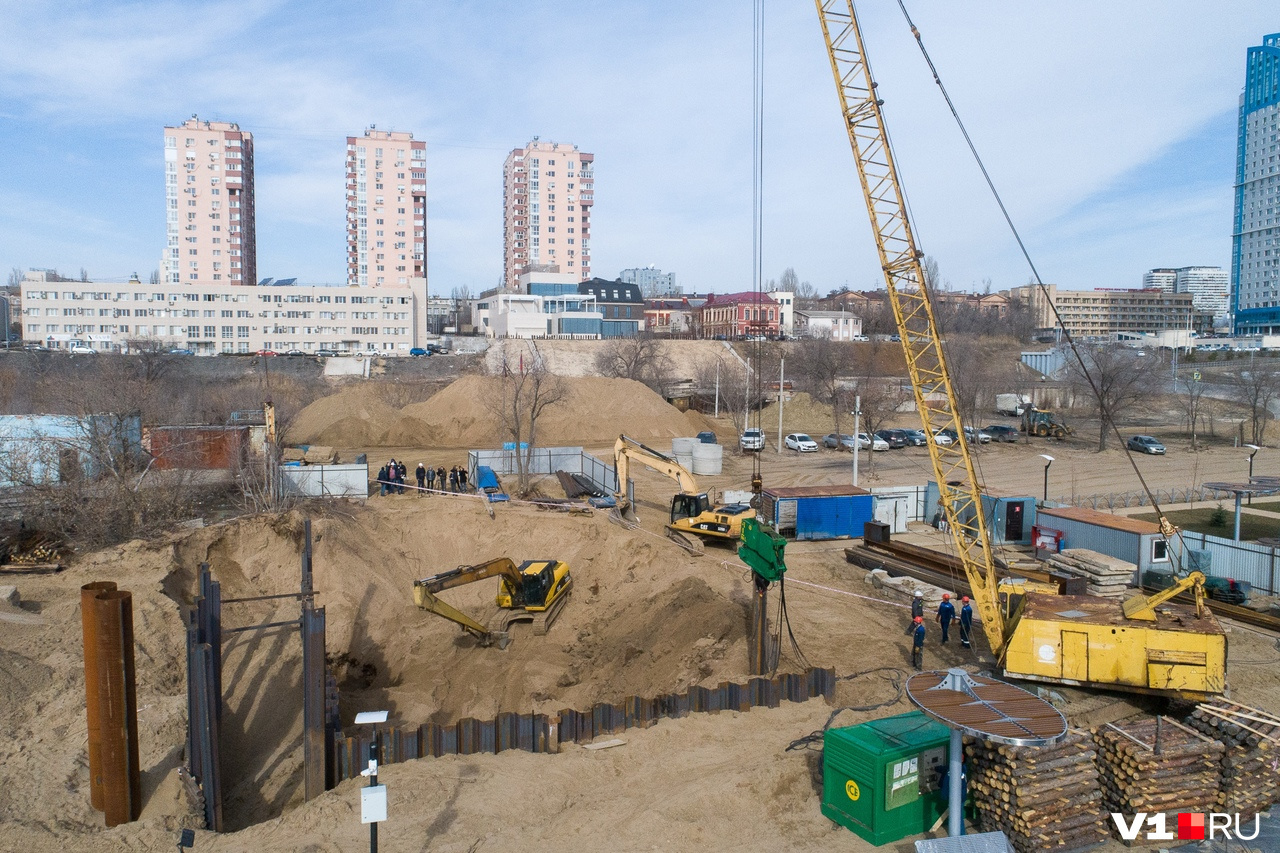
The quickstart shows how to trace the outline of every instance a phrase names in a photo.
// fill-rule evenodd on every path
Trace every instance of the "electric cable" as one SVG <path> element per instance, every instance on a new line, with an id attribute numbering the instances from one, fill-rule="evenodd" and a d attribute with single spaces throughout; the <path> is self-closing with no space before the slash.
<path id="1" fill-rule="evenodd" d="M 901 668 L 885 666 L 837 677 L 837 681 L 850 680 L 885 671 L 888 675 L 883 676 L 894 689 L 894 695 L 892 699 L 864 706 L 846 706 L 834 709 L 821 729 L 790 742 L 784 751 L 811 750 L 820 751 L 825 732 L 830 729 L 837 717 L 845 712 L 865 713 L 894 705 L 902 700 L 904 694 L 906 673 Z"/>

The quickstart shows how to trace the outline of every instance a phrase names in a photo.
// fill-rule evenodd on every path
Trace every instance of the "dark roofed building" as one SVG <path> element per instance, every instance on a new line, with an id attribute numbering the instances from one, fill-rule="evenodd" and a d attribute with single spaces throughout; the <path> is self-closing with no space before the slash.
<path id="1" fill-rule="evenodd" d="M 602 337 L 609 338 L 635 336 L 644 330 L 645 304 L 639 284 L 623 282 L 619 280 L 611 281 L 599 278 L 593 278 L 578 284 L 578 293 L 594 295 L 598 310 L 603 314 Z"/>

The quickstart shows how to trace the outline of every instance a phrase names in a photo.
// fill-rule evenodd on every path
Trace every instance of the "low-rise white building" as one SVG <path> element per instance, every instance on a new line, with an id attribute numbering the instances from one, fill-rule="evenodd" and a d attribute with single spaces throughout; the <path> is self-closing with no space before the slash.
<path id="1" fill-rule="evenodd" d="M 809 337 L 824 338 L 841 341 L 865 340 L 861 317 L 844 311 L 827 311 L 812 310 L 796 312 L 797 322 L 796 334 Z"/>
<path id="2" fill-rule="evenodd" d="M 295 285 L 252 286 L 215 283 L 144 284 L 136 279 L 123 283 L 51 280 L 45 271 L 30 271 L 21 282 L 23 339 L 55 349 L 70 349 L 73 344 L 87 345 L 98 351 L 126 351 L 139 348 L 188 349 L 199 355 L 297 350 L 309 353 L 322 349 L 395 355 L 406 354 L 426 338 L 425 280 L 413 279 L 411 284 L 370 287 Z"/>

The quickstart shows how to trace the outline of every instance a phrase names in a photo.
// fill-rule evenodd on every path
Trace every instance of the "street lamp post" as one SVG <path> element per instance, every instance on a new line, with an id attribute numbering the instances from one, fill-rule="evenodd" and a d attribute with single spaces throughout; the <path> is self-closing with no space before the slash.
<path id="1" fill-rule="evenodd" d="M 1248 459 L 1248 475 L 1250 484 L 1252 484 L 1254 462 L 1254 458 L 1260 449 L 1259 446 L 1252 444 L 1243 445 L 1251 450 Z M 1250 493 L 1248 497 L 1248 502 L 1251 506 L 1252 498 L 1252 494 Z"/>
<path id="2" fill-rule="evenodd" d="M 1044 468 L 1044 480 L 1043 503 L 1047 504 L 1048 494 L 1048 486 L 1049 468 L 1055 460 L 1052 456 L 1045 454 L 1040 454 L 1040 457 L 1046 461 Z"/>

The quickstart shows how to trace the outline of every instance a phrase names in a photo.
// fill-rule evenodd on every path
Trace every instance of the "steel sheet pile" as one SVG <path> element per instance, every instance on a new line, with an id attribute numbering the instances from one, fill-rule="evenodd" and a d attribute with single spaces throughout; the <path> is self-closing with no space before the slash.
<path id="1" fill-rule="evenodd" d="M 977 806 L 980 824 L 984 831 L 1003 830 L 1019 853 L 1029 853 L 1057 848 L 1074 849 L 1103 841 L 1106 837 L 1106 825 L 1099 815 L 1100 786 L 1093 740 L 1087 732 L 1072 730 L 1061 744 L 1050 747 L 1015 747 L 967 739 L 968 784 Z"/>
<path id="2" fill-rule="evenodd" d="M 1087 581 L 1087 591 L 1091 595 L 1121 599 L 1127 595 L 1129 587 L 1134 581 L 1137 566 L 1132 563 L 1091 550 L 1078 548 L 1065 550 L 1052 556 L 1048 561 L 1049 569 L 1067 573 L 1073 576 L 1083 578 Z"/>
<path id="3" fill-rule="evenodd" d="M 1225 748 L 1221 766 L 1222 782 L 1217 811 L 1238 813 L 1246 817 L 1268 809 L 1280 798 L 1280 718 L 1266 712 L 1222 700 L 1199 704 L 1186 719 L 1187 724 L 1223 744 Z"/>
<path id="4" fill-rule="evenodd" d="M 1100 775 L 1103 789 L 1103 813 L 1116 812 L 1130 815 L 1140 812 L 1201 812 L 1214 810 L 1218 802 L 1224 744 L 1208 738 L 1168 717 L 1138 716 L 1103 726 L 1095 730 Z"/>

